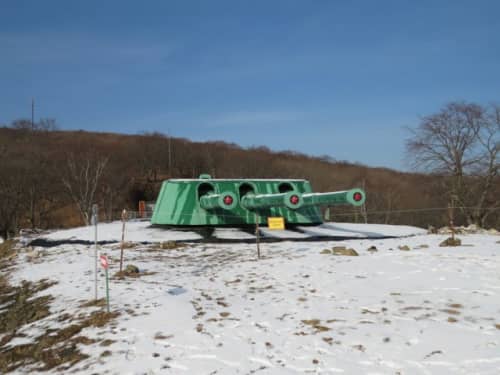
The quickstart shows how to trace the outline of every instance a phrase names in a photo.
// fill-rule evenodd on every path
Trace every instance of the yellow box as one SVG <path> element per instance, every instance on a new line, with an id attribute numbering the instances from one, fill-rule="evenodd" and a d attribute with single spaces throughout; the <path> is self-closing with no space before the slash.
<path id="1" fill-rule="evenodd" d="M 268 224 L 268 226 L 270 230 L 284 230 L 285 228 L 284 218 L 282 217 L 269 217 L 267 218 Z"/>

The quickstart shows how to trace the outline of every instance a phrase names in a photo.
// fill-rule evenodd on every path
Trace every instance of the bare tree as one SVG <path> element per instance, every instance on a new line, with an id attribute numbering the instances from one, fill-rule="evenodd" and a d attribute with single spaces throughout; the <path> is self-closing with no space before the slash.
<path id="1" fill-rule="evenodd" d="M 423 118 L 417 128 L 410 130 L 411 136 L 406 143 L 406 149 L 416 168 L 444 176 L 448 184 L 449 198 L 453 205 L 458 205 L 468 222 L 484 226 L 486 219 L 500 202 L 495 195 L 495 186 L 498 182 L 500 139 L 500 110 L 498 106 L 485 107 L 472 103 L 455 102 L 447 104 L 440 112 Z"/>
<path id="2" fill-rule="evenodd" d="M 32 123 L 31 119 L 26 119 L 20 118 L 22 119 L 17 119 L 11 122 L 11 127 L 14 129 L 28 131 L 54 131 L 59 129 L 55 119 L 51 118 L 41 118 L 38 122 Z"/>
<path id="3" fill-rule="evenodd" d="M 24 189 L 26 185 L 24 179 L 27 175 L 21 171 L 19 171 L 19 164 L 10 164 L 8 165 L 3 165 L 0 169 L 0 236 L 6 239 L 8 239 L 10 235 L 17 231 L 21 214 L 23 202 Z M 8 160 L 12 158 L 10 151 L 6 146 L 0 144 L 0 160 Z"/>
<path id="4" fill-rule="evenodd" d="M 62 182 L 71 198 L 76 205 L 86 226 L 89 225 L 90 221 L 93 203 L 95 203 L 97 189 L 105 168 L 108 161 L 108 157 L 99 157 L 89 153 L 87 155 L 78 158 L 72 155 L 67 159 L 66 173 L 62 178 Z"/>

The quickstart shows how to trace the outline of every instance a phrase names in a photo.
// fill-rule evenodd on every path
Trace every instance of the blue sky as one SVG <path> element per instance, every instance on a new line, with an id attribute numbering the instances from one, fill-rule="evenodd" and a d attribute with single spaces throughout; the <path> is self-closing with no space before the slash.
<path id="1" fill-rule="evenodd" d="M 36 117 L 55 117 L 61 128 L 133 133 L 159 131 L 194 140 L 223 140 L 244 146 L 265 145 L 275 150 L 293 150 L 314 155 L 329 155 L 337 159 L 405 170 L 404 153 L 405 126 L 416 126 L 420 116 L 435 112 L 448 101 L 463 100 L 486 104 L 500 101 L 500 1 L 270 1 L 71 1 L 0 1 L 0 123 L 10 123 L 13 119 L 30 116 L 32 96 L 36 102 Z"/>

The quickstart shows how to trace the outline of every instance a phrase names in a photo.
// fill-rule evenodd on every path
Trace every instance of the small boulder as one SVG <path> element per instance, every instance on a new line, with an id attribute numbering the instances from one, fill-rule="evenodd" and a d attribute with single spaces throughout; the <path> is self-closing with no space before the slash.
<path id="1" fill-rule="evenodd" d="M 126 266 L 125 271 L 124 271 L 126 275 L 135 275 L 140 273 L 138 272 L 140 272 L 138 267 L 130 264 Z"/>
<path id="2" fill-rule="evenodd" d="M 371 246 L 366 250 L 369 252 L 373 252 L 371 253 L 376 252 L 379 250 L 376 248 L 377 247 L 373 245 Z"/>
<path id="3" fill-rule="evenodd" d="M 410 247 L 406 245 L 400 245 L 402 246 L 398 246 L 398 249 L 402 251 L 410 251 Z"/>
<path id="4" fill-rule="evenodd" d="M 461 240 L 457 238 L 454 238 L 450 237 L 448 238 L 439 244 L 440 247 L 452 247 L 461 246 Z"/>
<path id="5" fill-rule="evenodd" d="M 359 255 L 355 250 L 351 248 L 347 248 L 342 246 L 343 247 L 333 247 L 332 250 L 333 255 L 352 256 L 359 256 Z"/>

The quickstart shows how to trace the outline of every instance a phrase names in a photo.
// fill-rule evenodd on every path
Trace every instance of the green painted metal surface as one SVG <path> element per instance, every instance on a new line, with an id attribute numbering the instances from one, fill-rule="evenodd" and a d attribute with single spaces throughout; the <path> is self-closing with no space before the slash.
<path id="1" fill-rule="evenodd" d="M 365 195 L 362 190 L 356 189 L 346 191 L 329 193 L 313 193 L 309 181 L 300 179 L 211 179 L 206 174 L 199 179 L 173 179 L 164 181 L 156 202 L 151 223 L 158 225 L 185 226 L 236 226 L 255 225 L 257 220 L 260 224 L 267 224 L 267 217 L 283 217 L 287 225 L 294 225 L 321 224 L 322 220 L 319 206 L 324 205 L 350 204 L 356 206 L 364 203 Z"/>

